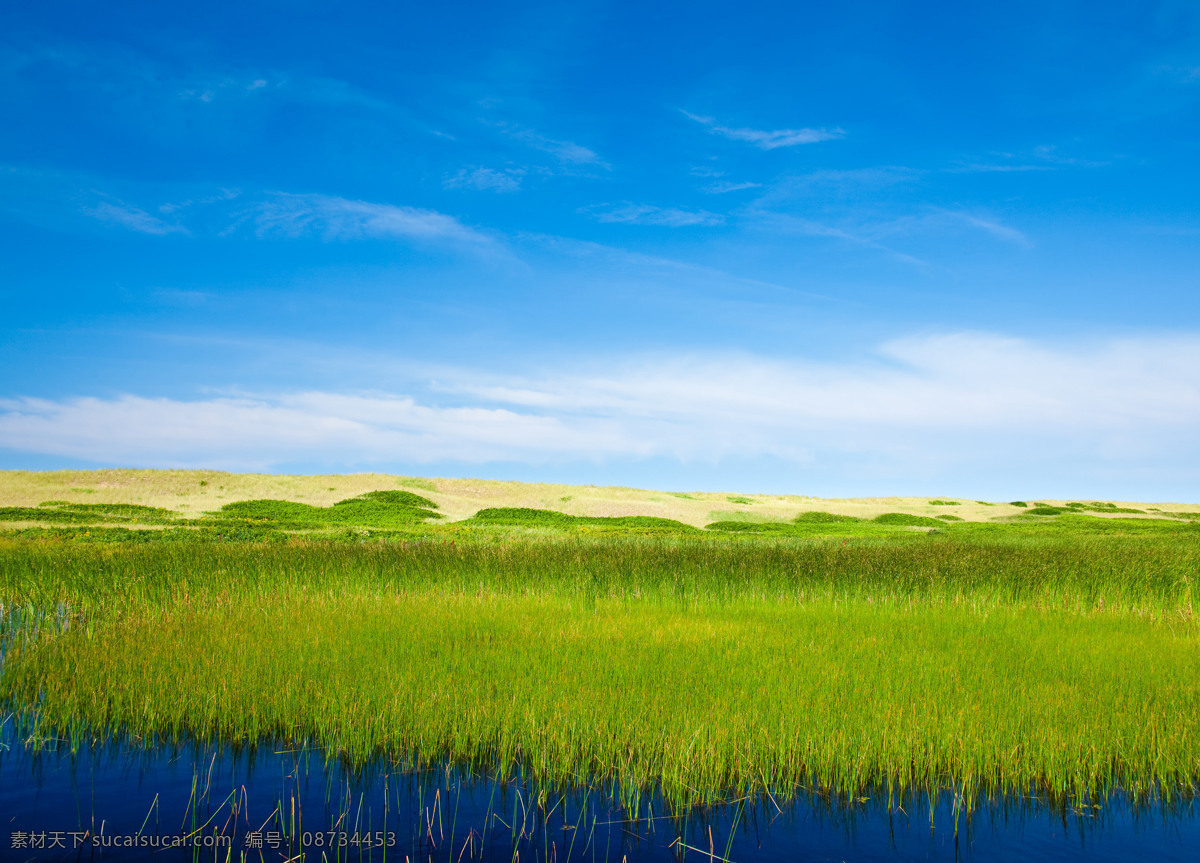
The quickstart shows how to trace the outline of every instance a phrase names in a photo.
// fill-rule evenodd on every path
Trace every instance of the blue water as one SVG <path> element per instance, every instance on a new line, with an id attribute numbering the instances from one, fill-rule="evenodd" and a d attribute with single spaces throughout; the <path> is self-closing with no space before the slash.
<path id="1" fill-rule="evenodd" d="M 251 753 L 201 747 L 145 749 L 135 745 L 82 746 L 74 757 L 66 745 L 50 743 L 37 752 L 18 737 L 9 721 L 0 731 L 0 860 L 178 860 L 563 861 L 847 861 L 1200 861 L 1200 807 L 1193 803 L 1134 811 L 1116 799 L 1090 815 L 1046 807 L 1034 801 L 1007 801 L 955 819 L 950 796 L 937 798 L 931 815 L 928 801 L 914 801 L 892 812 L 879 800 L 838 803 L 800 792 L 790 800 L 738 801 L 675 818 L 653 802 L 643 804 L 634 821 L 610 793 L 541 789 L 515 776 L 476 775 L 451 767 L 421 771 L 383 764 L 357 772 L 314 751 L 279 751 L 261 746 Z"/>

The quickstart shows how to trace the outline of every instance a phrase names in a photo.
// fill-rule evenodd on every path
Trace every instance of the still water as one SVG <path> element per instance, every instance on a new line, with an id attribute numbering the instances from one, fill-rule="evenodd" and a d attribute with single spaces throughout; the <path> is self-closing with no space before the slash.
<path id="1" fill-rule="evenodd" d="M 425 861 L 795 861 L 1126 861 L 1131 860 L 1200 861 L 1200 807 L 1192 800 L 1165 810 L 1160 806 L 1134 811 L 1117 799 L 1089 813 L 1045 807 L 1032 800 L 977 807 L 970 819 L 960 813 L 956 826 L 952 796 L 910 801 L 891 812 L 881 800 L 836 801 L 800 791 L 789 800 L 738 801 L 673 817 L 655 800 L 641 803 L 635 819 L 610 792 L 539 788 L 519 775 L 478 775 L 452 766 L 420 770 L 385 764 L 356 771 L 315 751 L 283 751 L 261 746 L 251 752 L 208 747 L 148 749 L 127 745 L 82 746 L 73 757 L 67 746 L 50 741 L 38 751 L 21 739 L 8 719 L 0 730 L 0 859 L 28 861 L 104 860 Z"/>

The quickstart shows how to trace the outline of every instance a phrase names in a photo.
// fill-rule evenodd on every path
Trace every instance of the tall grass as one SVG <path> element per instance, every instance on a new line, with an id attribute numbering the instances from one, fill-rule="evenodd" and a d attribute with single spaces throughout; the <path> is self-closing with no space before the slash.
<path id="1" fill-rule="evenodd" d="M 182 543 L 116 548 L 11 542 L 0 546 L 0 595 L 11 613 L 0 690 L 7 703 L 79 737 L 116 731 L 147 739 L 305 740 L 358 761 L 387 756 L 430 762 L 449 757 L 482 767 L 518 764 L 543 781 L 567 784 L 615 783 L 630 802 L 657 786 L 676 807 L 753 794 L 787 795 L 800 786 L 846 795 L 877 788 L 892 797 L 950 787 L 963 796 L 1035 793 L 1078 802 L 1115 792 L 1166 797 L 1194 793 L 1200 773 L 1200 629 L 1190 611 L 1200 543 L 1183 533 L 1169 541 L 1160 536 L 840 539 L 816 542 L 749 537 L 592 538 L 567 535 L 528 539 L 356 544 L 224 545 Z"/>
<path id="2" fill-rule="evenodd" d="M 53 542 L 0 541 L 0 601 L 45 609 L 66 604 L 79 614 L 106 615 L 193 598 L 251 599 L 275 592 L 384 595 L 415 589 L 512 594 L 640 598 L 688 602 L 756 598 L 770 601 L 953 602 L 984 608 L 997 604 L 1156 613 L 1190 607 L 1200 564 L 1200 532 L 1165 536 L 979 535 L 961 539 L 950 536 L 851 537 L 802 541 L 755 536 L 615 537 L 546 534 L 532 537 L 481 536 L 390 542 L 203 543 L 179 541 L 161 544 L 100 546 Z"/>

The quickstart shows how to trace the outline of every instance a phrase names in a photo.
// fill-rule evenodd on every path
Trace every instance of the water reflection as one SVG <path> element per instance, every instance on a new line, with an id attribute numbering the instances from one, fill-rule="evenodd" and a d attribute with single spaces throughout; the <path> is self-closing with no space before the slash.
<path id="1" fill-rule="evenodd" d="M 134 743 L 70 746 L 68 742 L 32 735 L 9 715 L 0 730 L 0 860 L 191 860 L 548 861 L 776 861 L 1107 860 L 1195 860 L 1200 846 L 1200 821 L 1193 800 L 1135 808 L 1116 798 L 1095 809 L 1052 808 L 1035 799 L 977 802 L 970 817 L 956 809 L 952 795 L 910 799 L 890 808 L 883 796 L 838 800 L 800 789 L 786 801 L 776 794 L 673 815 L 655 795 L 643 799 L 634 813 L 623 808 L 614 789 L 590 791 L 539 787 L 516 772 L 479 774 L 450 764 L 433 770 L 391 763 L 358 768 L 307 750 L 142 747 Z"/>

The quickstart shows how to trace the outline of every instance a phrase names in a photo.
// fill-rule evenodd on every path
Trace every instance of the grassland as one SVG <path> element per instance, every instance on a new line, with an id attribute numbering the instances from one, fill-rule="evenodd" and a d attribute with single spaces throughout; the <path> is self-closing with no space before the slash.
<path id="1" fill-rule="evenodd" d="M 1200 566 L 1200 526 L 1187 507 L 1110 502 L 1031 501 L 1028 508 L 938 498 L 863 504 L 805 500 L 781 504 L 768 521 L 709 518 L 731 495 L 663 495 L 664 509 L 601 509 L 587 490 L 559 488 L 478 500 L 493 504 L 437 520 L 448 495 L 439 479 L 424 487 L 346 478 L 324 497 L 288 501 L 257 485 L 201 516 L 164 505 L 166 493 L 119 489 L 105 501 L 95 475 L 89 510 L 43 486 L 0 503 L 101 519 L 94 524 L 21 520 L 0 541 L 0 583 L 5 645 L 0 697 L 27 722 L 82 740 L 116 734 L 133 739 L 310 743 L 357 761 L 388 758 L 434 763 L 449 758 L 484 769 L 516 764 L 546 783 L 614 786 L 631 801 L 657 787 L 677 807 L 749 795 L 780 799 L 801 787 L 847 796 L 877 791 L 898 802 L 910 793 L 951 789 L 966 802 L 1018 793 L 1078 804 L 1120 792 L 1145 801 L 1194 796 L 1200 776 L 1200 627 L 1192 612 Z M 560 491 L 558 507 L 523 506 Z M 1041 504 L 1060 512 L 1016 516 Z"/>

